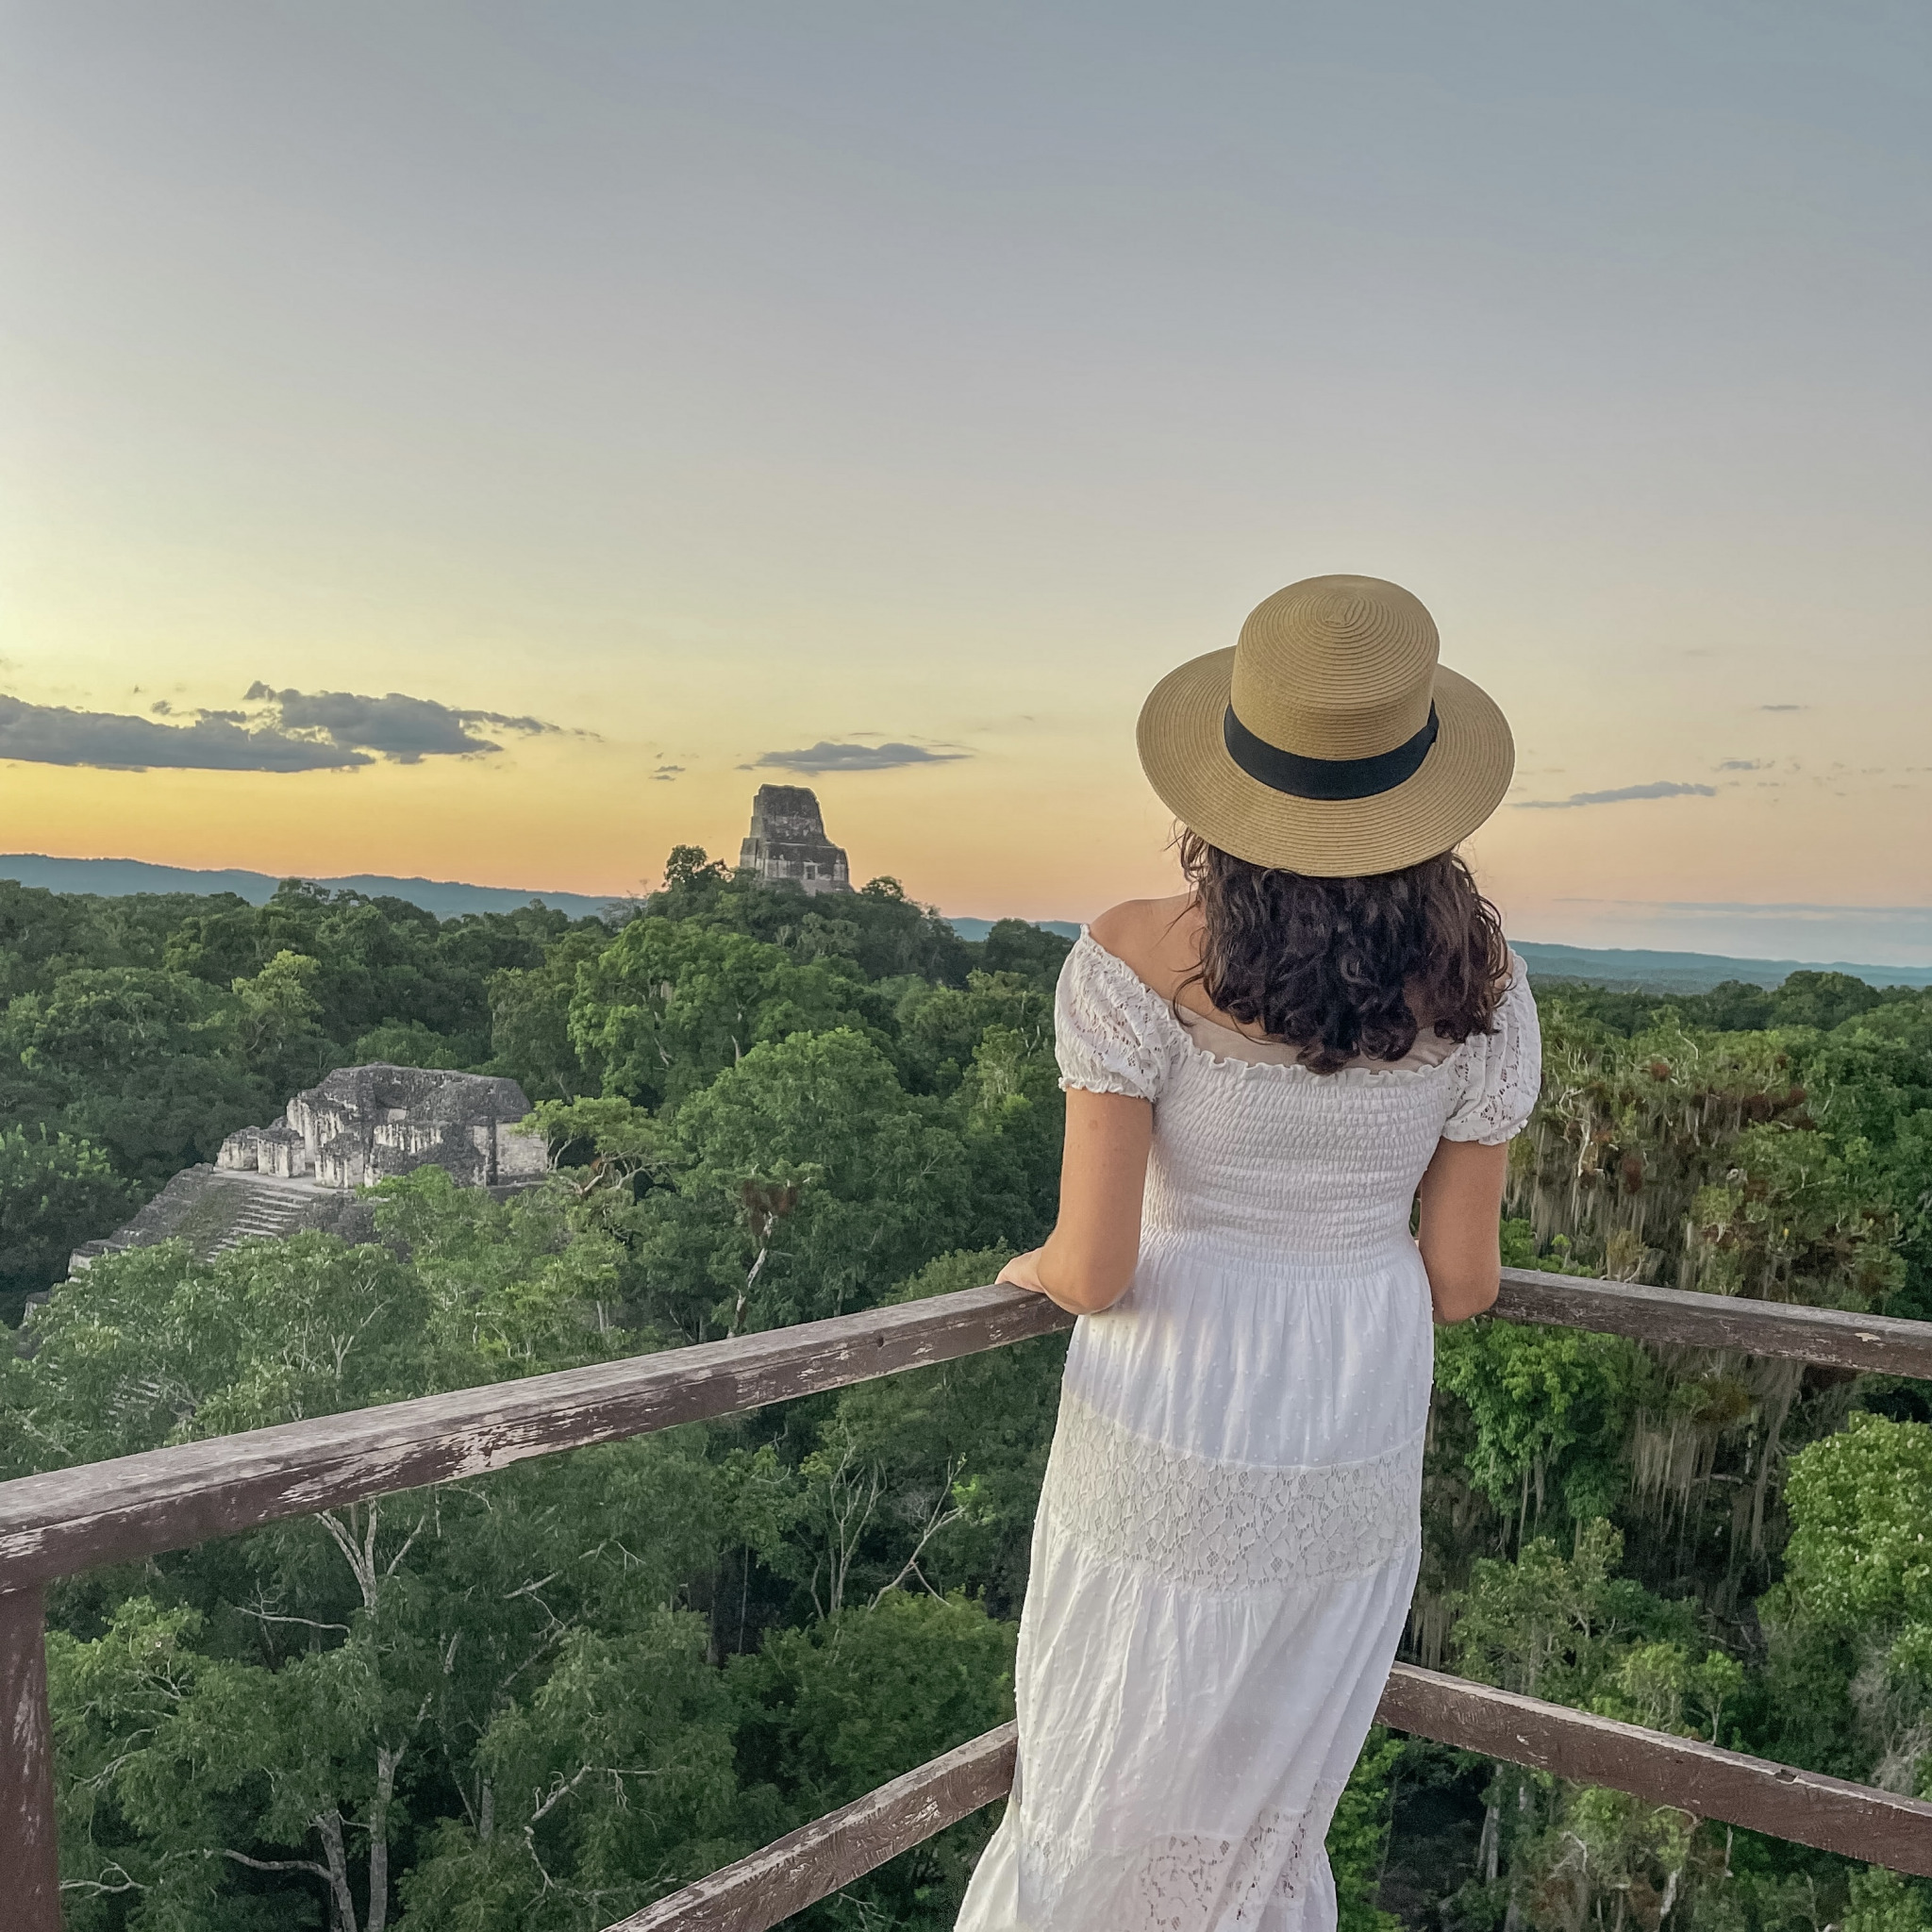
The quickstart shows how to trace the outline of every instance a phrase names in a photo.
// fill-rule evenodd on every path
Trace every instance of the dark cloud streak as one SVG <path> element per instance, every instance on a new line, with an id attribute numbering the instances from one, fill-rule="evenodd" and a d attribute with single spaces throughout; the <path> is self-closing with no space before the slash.
<path id="1" fill-rule="evenodd" d="M 346 692 L 277 690 L 258 681 L 243 695 L 250 701 L 275 705 L 282 730 L 297 734 L 315 734 L 341 747 L 375 751 L 401 763 L 415 763 L 429 756 L 463 756 L 499 752 L 502 746 L 475 732 L 479 724 L 535 736 L 558 729 L 534 718 L 447 707 L 438 702 L 392 692 L 379 698 Z"/>
<path id="2" fill-rule="evenodd" d="M 879 771 L 930 763 L 956 761 L 971 755 L 964 752 L 939 751 L 893 741 L 872 746 L 847 742 L 822 741 L 803 750 L 769 752 L 760 756 L 749 769 L 776 769 L 809 774 L 844 772 Z"/>
<path id="3" fill-rule="evenodd" d="M 155 723 L 177 716 L 164 699 L 156 703 L 147 717 L 42 705 L 0 693 L 0 760 L 135 771 L 154 769 L 292 772 L 357 769 L 378 759 L 414 765 L 428 757 L 495 755 L 503 748 L 478 727 L 528 735 L 554 733 L 559 728 L 536 719 L 449 706 L 395 692 L 384 696 L 278 690 L 258 681 L 244 695 L 256 711 L 200 709 L 182 722 Z"/>
<path id="4" fill-rule="evenodd" d="M 1564 799 L 1528 800 L 1518 803 L 1514 808 L 1557 809 L 1679 796 L 1716 796 L 1716 789 L 1708 785 L 1657 781 L 1651 783 L 1592 792 L 1580 792 Z"/>
<path id="5" fill-rule="evenodd" d="M 202 717 L 186 725 L 161 725 L 144 718 L 38 705 L 0 694 L 0 759 L 134 771 L 154 769 L 293 772 L 352 768 L 375 762 L 368 753 L 309 739 L 291 737 L 272 726 L 250 730 L 222 716 Z"/>

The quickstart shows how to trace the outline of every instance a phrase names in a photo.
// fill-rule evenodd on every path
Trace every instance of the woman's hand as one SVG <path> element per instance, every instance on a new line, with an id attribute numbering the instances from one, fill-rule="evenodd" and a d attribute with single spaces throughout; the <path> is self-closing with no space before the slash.
<path id="1" fill-rule="evenodd" d="M 1048 1292 L 1040 1275 L 1040 1264 L 1044 1252 L 1042 1247 L 1017 1256 L 1006 1265 L 997 1277 L 997 1283 L 1015 1286 L 1038 1293 Z"/>

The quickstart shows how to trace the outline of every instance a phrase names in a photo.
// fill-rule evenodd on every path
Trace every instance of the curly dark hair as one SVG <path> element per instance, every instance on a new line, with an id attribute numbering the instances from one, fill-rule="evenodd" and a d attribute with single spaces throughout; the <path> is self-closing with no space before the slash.
<path id="1" fill-rule="evenodd" d="M 1481 893 L 1460 855 L 1447 852 L 1395 873 L 1357 877 L 1319 877 L 1250 864 L 1185 829 L 1176 841 L 1180 862 L 1202 908 L 1205 924 L 1200 963 L 1182 984 L 1198 984 L 1218 1009 L 1298 1049 L 1298 1060 L 1317 1074 L 1332 1074 L 1356 1058 L 1395 1062 L 1409 1053 L 1424 1021 L 1439 1039 L 1459 1042 L 1474 1033 L 1491 1033 L 1510 966 L 1499 913 Z"/>

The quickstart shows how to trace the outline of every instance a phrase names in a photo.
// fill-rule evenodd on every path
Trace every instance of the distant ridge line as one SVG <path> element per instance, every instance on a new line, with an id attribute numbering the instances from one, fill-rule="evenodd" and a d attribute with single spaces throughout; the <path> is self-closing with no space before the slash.
<path id="1" fill-rule="evenodd" d="M 1733 979 L 1772 991 L 1794 971 L 1840 972 L 1875 986 L 1932 987 L 1932 965 L 1901 967 L 1834 961 L 1771 960 L 1698 953 L 1628 949 L 1597 949 L 1511 940 L 1535 980 L 1577 979 L 1623 990 L 1666 992 L 1699 992 Z M 951 917 L 951 923 L 962 939 L 982 940 L 994 922 L 985 918 Z M 1081 926 L 1072 922 L 1040 921 L 1031 923 L 1068 938 L 1077 937 Z"/>
<path id="2" fill-rule="evenodd" d="M 1636 991 L 1697 992 L 1732 979 L 1772 990 L 1795 971 L 1845 972 L 1874 986 L 1932 987 L 1932 967 L 1763 959 L 1690 952 L 1584 947 L 1515 940 L 1534 979 L 1576 979 Z M 234 893 L 254 905 L 267 902 L 286 876 L 242 869 L 188 869 L 124 858 L 66 858 L 39 854 L 0 855 L 0 878 L 54 891 L 122 896 L 144 892 Z M 322 888 L 399 898 L 442 917 L 515 909 L 536 899 L 575 918 L 598 916 L 624 897 L 474 885 L 463 882 L 359 874 L 309 880 Z M 982 941 L 995 921 L 963 914 L 950 919 L 961 939 Z M 1027 922 L 1071 940 L 1081 930 L 1074 921 Z"/>
<path id="3" fill-rule="evenodd" d="M 38 854 L 0 855 L 0 878 L 48 891 L 114 897 L 143 893 L 234 893 L 254 905 L 270 900 L 285 876 L 299 876 L 322 888 L 399 898 L 444 918 L 473 912 L 514 910 L 535 899 L 574 918 L 596 916 L 624 895 L 594 896 L 566 892 L 473 885 L 461 882 L 366 874 L 322 878 L 297 874 L 270 874 L 244 869 L 198 870 L 121 858 L 65 858 Z"/>
<path id="4" fill-rule="evenodd" d="M 1731 979 L 1773 991 L 1794 972 L 1837 972 L 1856 977 L 1874 987 L 1932 988 L 1932 966 L 1889 966 L 1839 961 L 1769 960 L 1696 953 L 1624 949 L 1595 949 L 1512 940 L 1534 979 L 1576 978 L 1612 987 L 1649 991 L 1702 992 Z"/>

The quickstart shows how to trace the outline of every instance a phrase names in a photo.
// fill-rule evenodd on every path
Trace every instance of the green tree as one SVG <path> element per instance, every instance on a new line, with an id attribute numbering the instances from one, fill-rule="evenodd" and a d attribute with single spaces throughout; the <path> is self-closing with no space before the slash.
<path id="1" fill-rule="evenodd" d="M 1880 1868 L 1870 1867 L 1861 1873 L 1855 1873 L 1850 1879 L 1850 1906 L 1842 1921 L 1843 1932 L 1932 1932 L 1932 1886 Z"/>
<path id="2" fill-rule="evenodd" d="M 410 1932 L 476 1932 L 500 1926 L 574 1932 L 608 1924 L 754 1848 L 741 1827 L 735 1763 L 734 1706 L 725 1679 L 707 1660 L 705 1624 L 691 1613 L 655 1607 L 617 1632 L 576 1629 L 560 1642 L 556 1661 L 531 1693 L 505 1706 L 492 1719 L 474 1755 L 489 1803 L 472 1818 L 445 1821 L 431 1834 L 426 1856 L 403 1883 Z"/>
<path id="3" fill-rule="evenodd" d="M 69 1878 L 95 1919 L 139 1898 L 141 1922 L 155 1926 L 286 1923 L 308 1897 L 346 1932 L 381 1926 L 392 1902 L 391 1857 L 437 1822 L 436 1792 L 455 1793 L 478 1843 L 496 1803 L 496 1761 L 482 1746 L 495 1721 L 606 1645 L 649 1684 L 662 1618 L 715 1549 L 719 1524 L 702 1434 L 686 1430 L 291 1522 L 173 1557 L 87 1629 L 95 1584 L 78 1586 L 79 1624 L 54 1646 Z M 500 1203 L 426 1169 L 381 1191 L 378 1219 L 408 1257 L 316 1234 L 245 1245 L 203 1265 L 174 1245 L 107 1257 L 35 1316 L 33 1356 L 8 1363 L 0 1417 L 14 1467 L 40 1467 L 596 1358 L 610 1343 L 595 1307 L 611 1276 L 608 1243 L 592 1229 L 568 1236 L 568 1191 L 548 1188 Z M 672 1762 L 691 1741 L 658 1739 Z"/>
<path id="4" fill-rule="evenodd" d="M 633 1224 L 633 1256 L 654 1317 L 685 1337 L 774 1326 L 870 1306 L 932 1254 L 970 1238 L 974 1210 L 962 1141 L 936 1102 L 907 1093 L 879 1048 L 854 1031 L 791 1035 L 753 1048 L 676 1110 L 665 1151 L 667 1182 L 642 1198 Z"/>
<path id="5" fill-rule="evenodd" d="M 855 1386 L 840 1393 L 820 1440 L 835 1439 L 874 1495 L 875 1505 L 858 1547 L 849 1595 L 868 1600 L 882 1588 L 923 1587 L 941 1594 L 972 1588 L 1001 1616 L 1017 1617 L 1024 1590 L 1032 1524 L 1057 1413 L 1067 1338 L 1050 1336 Z M 990 1284 L 1012 1252 L 1004 1248 L 945 1255 L 886 1296 L 891 1303 Z M 802 1580 L 828 1554 L 824 1540 L 810 1541 L 808 1520 L 795 1521 L 800 1548 L 787 1573 Z"/>
<path id="6" fill-rule="evenodd" d="M 803 964 L 780 947 L 691 923 L 640 918 L 625 928 L 609 947 L 582 966 L 570 1012 L 570 1037 L 582 1062 L 600 1068 L 605 1094 L 652 1105 L 683 1101 L 758 1045 L 796 1033 L 866 1024 L 865 985 L 850 963 L 833 958 Z"/>
<path id="7" fill-rule="evenodd" d="M 1051 991 L 1073 942 L 1063 936 L 1019 919 L 996 920 L 980 944 L 980 963 L 987 972 L 1014 974 L 1036 985 Z"/>
<path id="8" fill-rule="evenodd" d="M 599 1085 L 580 1058 L 571 1033 L 571 1007 L 577 991 L 580 969 L 610 944 L 610 932 L 597 928 L 575 928 L 552 942 L 540 964 L 527 968 L 506 968 L 493 974 L 490 983 L 491 1049 L 498 1066 L 521 1082 L 534 1101 L 572 1100 Z"/>
<path id="9" fill-rule="evenodd" d="M 1668 1732 L 1714 1740 L 1743 1685 L 1743 1671 L 1727 1654 L 1700 1641 L 1694 1607 L 1661 1601 L 1617 1572 L 1624 1540 L 1607 1521 L 1582 1524 L 1567 1559 L 1550 1538 L 1535 1538 L 1513 1564 L 1480 1560 L 1460 1601 L 1452 1643 L 1459 1667 L 1474 1679 Z M 1556 1929 L 1590 1922 L 1657 1927 L 1698 1876 L 1695 1820 L 1673 1807 L 1653 1806 L 1627 1793 L 1563 1783 L 1501 1765 L 1490 1780 L 1474 1891 L 1478 1900 L 1507 1868 L 1501 1887 L 1541 1925 Z"/>
<path id="10" fill-rule="evenodd" d="M 8 1320 L 17 1324 L 25 1296 L 50 1287 L 65 1274 L 69 1253 L 80 1241 L 108 1234 L 133 1204 L 133 1191 L 114 1172 L 104 1153 L 91 1142 L 73 1136 L 14 1127 L 0 1129 L 0 1301 L 8 1304 Z"/>
<path id="11" fill-rule="evenodd" d="M 1882 995 L 1862 980 L 1839 972 L 1802 970 L 1789 974 L 1772 996 L 1773 1017 L 1769 1024 L 1815 1027 L 1826 1031 L 1882 1004 Z"/>
<path id="12" fill-rule="evenodd" d="M 763 1802 L 781 1830 L 824 1814 L 1011 1718 L 1015 1626 L 996 1622 L 971 1601 L 894 1591 L 874 1603 L 801 1629 L 774 1632 L 758 1655 L 734 1659 L 729 1674 L 740 1704 L 739 1757 L 748 1810 Z M 806 1914 L 805 1924 L 830 1928 L 858 1912 L 913 1932 L 939 1932 L 954 1924 L 972 1864 L 994 1824 L 983 1813 L 934 1837 L 847 1889 L 841 1899 Z"/>
<path id="13" fill-rule="evenodd" d="M 1621 1450 L 1638 1404 L 1657 1391 L 1659 1378 L 1641 1348 L 1619 1338 L 1574 1330 L 1488 1322 L 1450 1329 L 1437 1338 L 1437 1388 L 1459 1400 L 1467 1409 L 1474 1434 L 1457 1433 L 1457 1459 L 1465 1475 L 1506 1518 L 1514 1515 L 1519 1541 L 1553 1498 L 1562 1504 L 1559 1518 L 1577 1524 L 1607 1514 L 1630 1478 Z"/>
<path id="14" fill-rule="evenodd" d="M 16 1119 L 23 1116 L 94 1141 L 127 1178 L 153 1189 L 181 1168 L 212 1157 L 225 1135 L 252 1117 L 265 1118 L 266 1087 L 249 1072 L 240 1051 L 238 1002 L 182 974 L 147 968 L 80 969 L 61 975 L 46 992 L 25 994 L 12 1002 L 0 1024 L 0 1062 L 11 1062 L 11 1078 L 0 1063 L 0 1103 Z"/>
<path id="15" fill-rule="evenodd" d="M 1392 1823 L 1393 1783 L 1404 1754 L 1404 1743 L 1378 1726 L 1372 1729 L 1340 1799 L 1326 1835 L 1325 1846 L 1337 1891 L 1338 1932 L 1397 1932 L 1403 1922 L 1394 1914 L 1379 1908 L 1376 1899 Z"/>
<path id="16" fill-rule="evenodd" d="M 230 986 L 238 1005 L 237 1029 L 241 1057 L 271 1091 L 292 1092 L 312 1085 L 329 1066 L 332 1049 L 317 1024 L 322 1009 L 310 988 L 322 970 L 315 958 L 283 949 L 252 976 L 238 976 Z"/>
<path id="17" fill-rule="evenodd" d="M 1786 1493 L 1792 1523 L 1784 1584 L 1762 1607 L 1788 1664 L 1783 1722 L 1801 1735 L 1807 1714 L 1812 1730 L 1852 1743 L 1857 1773 L 1891 1789 L 1932 1790 L 1932 1426 L 1856 1413 L 1842 1432 L 1813 1442 L 1794 1459 Z M 1855 1717 L 1848 1740 L 1841 1714 L 1848 1705 Z M 1804 1658 L 1809 1670 L 1790 1668 Z"/>

